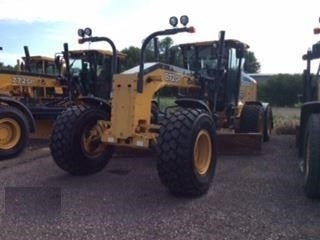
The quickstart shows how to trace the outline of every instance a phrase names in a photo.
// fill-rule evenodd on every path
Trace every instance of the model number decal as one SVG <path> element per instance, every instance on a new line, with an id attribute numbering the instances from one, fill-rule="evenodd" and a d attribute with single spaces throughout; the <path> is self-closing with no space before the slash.
<path id="1" fill-rule="evenodd" d="M 179 81 L 180 79 L 179 75 L 172 73 L 166 72 L 165 75 L 165 79 L 166 81 L 175 82 Z"/>
<path id="2" fill-rule="evenodd" d="M 32 85 L 34 84 L 34 80 L 29 78 L 23 77 L 12 77 L 12 84 L 19 85 Z"/>

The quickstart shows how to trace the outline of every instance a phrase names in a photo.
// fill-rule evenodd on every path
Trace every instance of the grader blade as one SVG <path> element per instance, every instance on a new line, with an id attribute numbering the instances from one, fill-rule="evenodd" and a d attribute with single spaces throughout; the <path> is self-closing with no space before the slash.
<path id="1" fill-rule="evenodd" d="M 246 154 L 258 153 L 261 152 L 263 139 L 262 134 L 258 133 L 218 133 L 217 135 L 218 149 L 218 153 L 221 155 L 225 155 Z"/>

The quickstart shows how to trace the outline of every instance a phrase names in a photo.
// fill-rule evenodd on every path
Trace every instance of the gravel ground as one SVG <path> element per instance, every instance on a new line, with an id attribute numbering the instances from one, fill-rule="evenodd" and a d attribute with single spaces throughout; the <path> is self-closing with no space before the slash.
<path id="1" fill-rule="evenodd" d="M 304 195 L 302 185 L 302 175 L 299 169 L 299 161 L 295 147 L 294 136 L 286 135 L 282 136 L 272 136 L 271 142 L 264 144 L 261 154 L 234 156 L 220 156 L 212 186 L 207 194 L 199 198 L 190 199 L 172 197 L 161 184 L 157 175 L 154 159 L 150 158 L 114 158 L 102 172 L 88 177 L 72 177 L 60 170 L 52 161 L 47 148 L 28 150 L 22 158 L 0 163 L 0 182 L 3 187 L 0 191 L 1 228 L 0 239 L 200 239 L 229 239 L 244 240 L 251 239 L 280 240 L 320 239 L 320 201 L 307 199 Z M 39 157 L 35 155 L 31 157 L 30 152 L 36 154 L 41 150 Z"/>

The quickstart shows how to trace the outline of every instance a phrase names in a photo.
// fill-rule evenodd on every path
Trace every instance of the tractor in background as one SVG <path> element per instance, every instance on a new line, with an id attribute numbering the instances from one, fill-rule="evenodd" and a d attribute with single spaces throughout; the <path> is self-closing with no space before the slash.
<path id="1" fill-rule="evenodd" d="M 239 93 L 244 52 L 249 46 L 237 40 L 225 40 L 223 30 L 218 41 L 201 43 L 181 44 L 183 56 L 183 66 L 179 66 L 174 61 L 170 64 L 159 62 L 144 62 L 147 44 L 157 36 L 171 35 L 184 32 L 193 33 L 194 27 L 187 27 L 188 17 L 183 15 L 180 20 L 184 27 L 177 27 L 178 21 L 176 17 L 170 18 L 170 23 L 174 28 L 155 32 L 146 37 L 142 45 L 139 65 L 113 76 L 113 82 L 110 101 L 87 102 L 83 104 L 74 105 L 62 112 L 56 119 L 50 141 L 50 148 L 53 159 L 60 168 L 73 175 L 86 175 L 95 173 L 102 170 L 111 159 L 115 148 L 119 146 L 131 149 L 153 149 L 157 155 L 157 170 L 161 181 L 174 195 L 193 196 L 200 196 L 207 192 L 211 184 L 214 174 L 217 161 L 217 131 L 227 131 L 230 138 L 240 135 L 254 135 L 259 145 L 268 136 L 263 133 L 269 134 L 265 118 L 268 105 L 255 101 L 249 101 L 239 105 Z M 170 106 L 164 111 L 160 111 L 155 101 L 157 93 L 164 88 L 172 88 L 177 89 L 177 97 L 174 106 Z M 87 37 L 79 40 L 83 42 L 104 40 L 104 37 Z"/>
<path id="2" fill-rule="evenodd" d="M 90 96 L 89 100 L 101 94 L 101 89 L 106 89 L 111 83 L 111 76 L 120 69 L 112 69 L 112 63 L 113 56 L 110 51 L 89 49 L 69 51 L 68 44 L 64 44 L 64 51 L 53 58 L 38 56 L 30 56 L 27 46 L 25 49 L 25 57 L 23 57 L 23 63 L 18 63 L 18 70 L 0 70 L 0 159 L 5 159 L 17 156 L 24 150 L 28 143 L 29 138 L 36 139 L 49 139 L 51 134 L 53 123 L 58 115 L 66 108 L 79 100 L 84 101 Z M 125 56 L 119 53 L 114 59 L 124 59 Z M 91 30 L 87 28 L 86 33 L 90 34 Z M 85 30 L 78 30 L 82 35 Z"/>
<path id="3" fill-rule="evenodd" d="M 22 63 L 18 62 L 16 70 L 6 70 L 2 69 L 0 72 L 0 159 L 4 159 L 14 157 L 24 150 L 28 142 L 30 133 L 36 135 L 41 134 L 41 130 L 46 128 L 46 124 L 41 128 L 37 122 L 37 114 L 47 114 L 47 117 L 52 117 L 53 114 L 58 114 L 57 109 L 53 108 L 46 112 L 42 111 L 41 106 L 45 106 L 50 103 L 57 101 L 57 99 L 63 99 L 66 95 L 66 86 L 61 84 L 57 78 L 58 72 L 61 65 L 57 65 L 54 58 L 42 56 L 30 56 L 29 51 L 27 46 L 25 46 L 25 56 Z"/>
<path id="4" fill-rule="evenodd" d="M 304 175 L 304 190 L 307 197 L 312 198 L 320 198 L 320 150 L 319 146 L 320 142 L 320 61 L 320 40 L 317 43 L 313 44 L 312 48 L 307 51 L 307 53 L 302 56 L 302 59 L 306 61 L 306 68 L 303 72 L 303 103 L 301 107 L 300 118 L 300 124 L 297 136 L 297 143 L 299 150 L 299 156 L 304 158 L 301 165 Z M 320 28 L 314 28 L 314 34 L 320 34 Z"/>

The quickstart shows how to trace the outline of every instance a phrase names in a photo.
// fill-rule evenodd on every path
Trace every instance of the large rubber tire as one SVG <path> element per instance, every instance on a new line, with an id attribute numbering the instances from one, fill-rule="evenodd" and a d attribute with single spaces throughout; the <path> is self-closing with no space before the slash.
<path id="1" fill-rule="evenodd" d="M 53 159 L 60 168 L 74 175 L 86 175 L 95 173 L 103 169 L 109 161 L 112 156 L 114 150 L 113 146 L 107 146 L 101 143 L 97 123 L 98 120 L 109 120 L 109 114 L 99 109 L 82 105 L 77 105 L 69 108 L 59 115 L 54 125 L 50 143 L 50 148 Z"/>
<path id="2" fill-rule="evenodd" d="M 269 106 L 265 109 L 264 114 L 264 125 L 263 138 L 264 142 L 266 142 L 270 140 L 271 134 L 273 127 L 273 117 L 272 108 Z"/>
<path id="3" fill-rule="evenodd" d="M 263 134 L 264 128 L 264 114 L 263 107 L 260 105 L 252 104 L 248 104 L 243 107 L 240 118 L 240 132 L 243 133 L 259 133 L 259 132 Z"/>
<path id="4" fill-rule="evenodd" d="M 309 118 L 306 128 L 304 140 L 304 188 L 306 196 L 310 198 L 320 198 L 320 114 L 312 114 Z"/>
<path id="5" fill-rule="evenodd" d="M 28 143 L 29 137 L 29 126 L 27 120 L 25 116 L 22 112 L 15 108 L 11 107 L 4 107 L 0 109 L 0 160 L 5 159 L 12 158 L 20 154 L 25 148 Z"/>
<path id="6" fill-rule="evenodd" d="M 157 124 L 158 122 L 159 113 L 160 109 L 158 103 L 156 101 L 152 101 L 151 106 L 151 123 L 153 124 Z"/>
<path id="7" fill-rule="evenodd" d="M 158 141 L 158 147 L 157 170 L 162 183 L 175 195 L 186 196 L 190 197 L 199 196 L 205 194 L 209 188 L 213 178 L 217 159 L 216 131 L 213 119 L 205 111 L 196 109 L 179 109 L 166 116 L 161 126 Z"/>

